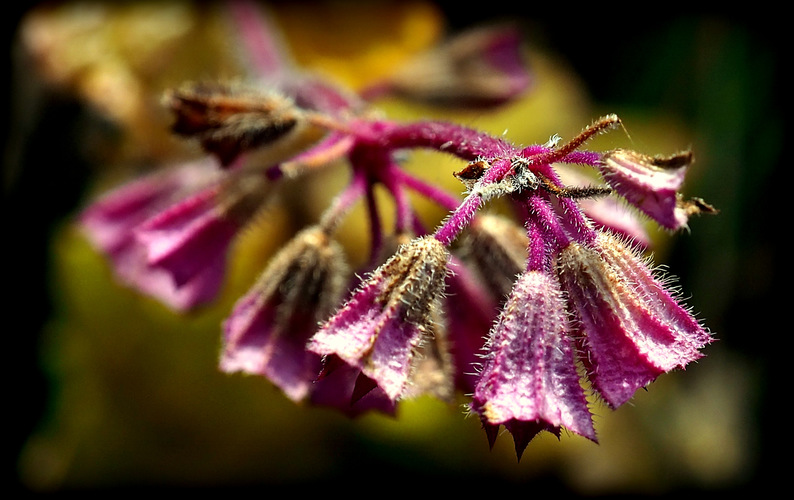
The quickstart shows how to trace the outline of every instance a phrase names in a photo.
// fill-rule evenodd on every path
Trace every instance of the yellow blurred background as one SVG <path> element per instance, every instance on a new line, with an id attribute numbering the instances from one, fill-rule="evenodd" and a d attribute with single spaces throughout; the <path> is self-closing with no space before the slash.
<path id="1" fill-rule="evenodd" d="M 599 445 L 573 435 L 536 438 L 517 463 L 510 435 L 501 436 L 491 451 L 476 419 L 465 418 L 461 407 L 427 399 L 404 402 L 395 418 L 371 414 L 351 421 L 328 410 L 294 405 L 262 378 L 224 375 L 217 370 L 221 321 L 275 249 L 296 229 L 318 214 L 343 180 L 344 168 L 310 175 L 299 188 L 313 202 L 295 212 L 288 203 L 275 209 L 234 247 L 230 274 L 218 304 L 185 317 L 116 284 L 106 263 L 71 225 L 71 219 L 92 194 L 154 164 L 169 163 L 196 152 L 167 134 L 168 117 L 157 103 L 162 90 L 188 79 L 241 76 L 243 70 L 234 35 L 215 4 L 182 2 L 96 3 L 23 8 L 8 36 L 11 73 L 4 178 L 5 253 L 11 301 L 4 303 L 11 364 L 6 414 L 13 416 L 10 479 L 19 490 L 46 491 L 173 487 L 319 486 L 379 482 L 417 489 L 426 478 L 443 487 L 527 485 L 527 495 L 541 490 L 588 494 L 742 490 L 773 481 L 783 463 L 771 459 L 783 423 L 769 401 L 774 367 L 783 365 L 781 271 L 783 227 L 779 224 L 786 195 L 780 176 L 783 118 L 778 95 L 780 57 L 774 30 L 760 30 L 753 19 L 729 15 L 668 15 L 642 20 L 603 11 L 579 13 L 534 10 L 493 1 L 471 13 L 452 2 L 277 2 L 269 6 L 297 63 L 357 89 L 451 33 L 485 22 L 510 20 L 522 27 L 534 86 L 524 99 L 494 111 L 449 110 L 388 99 L 376 104 L 394 119 L 438 118 L 456 120 L 524 144 L 545 142 L 555 133 L 568 138 L 602 114 L 614 112 L 622 118 L 627 130 L 598 138 L 591 148 L 629 147 L 655 155 L 691 147 L 697 156 L 685 189 L 688 195 L 702 197 L 720 209 L 719 216 L 694 219 L 690 231 L 670 236 L 653 228 L 656 261 L 678 276 L 689 303 L 718 338 L 702 361 L 681 372 L 665 375 L 618 411 L 595 407 Z M 425 151 L 412 156 L 407 167 L 455 190 L 457 162 Z M 343 242 L 352 253 L 359 247 L 361 214 L 342 227 Z M 429 206 L 422 208 L 428 217 L 442 217 Z"/>

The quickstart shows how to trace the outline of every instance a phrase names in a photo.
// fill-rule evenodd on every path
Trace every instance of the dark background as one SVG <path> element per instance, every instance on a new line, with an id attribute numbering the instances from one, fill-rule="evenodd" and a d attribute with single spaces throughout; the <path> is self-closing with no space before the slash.
<path id="1" fill-rule="evenodd" d="M 725 152 L 725 170 L 711 172 L 700 182 L 700 195 L 724 211 L 719 217 L 696 223 L 693 237 L 677 239 L 671 250 L 669 265 L 675 269 L 706 318 L 718 317 L 720 342 L 762 367 L 765 388 L 756 418 L 763 448 L 751 488 L 778 483 L 784 476 L 788 452 L 785 413 L 780 402 L 789 395 L 781 370 L 789 363 L 790 320 L 784 315 L 789 297 L 788 276 L 788 173 L 781 161 L 789 94 L 783 92 L 783 23 L 779 12 L 746 13 L 753 8 L 693 11 L 692 4 L 676 8 L 667 3 L 647 8 L 577 10 L 575 6 L 560 4 L 530 9 L 496 1 L 464 9 L 459 2 L 440 2 L 453 30 L 492 19 L 523 19 L 536 41 L 560 53 L 583 79 L 597 103 L 667 109 L 685 118 L 712 147 Z M 3 176 L 3 244 L 6 294 L 3 303 L 6 344 L 6 415 L 13 422 L 5 424 L 11 463 L 40 417 L 48 395 L 48 385 L 39 368 L 37 336 L 51 308 L 47 287 L 48 244 L 52 227 L 78 204 L 87 172 L 66 128 L 80 113 L 79 104 L 56 99 L 49 103 L 28 137 L 9 133 L 13 121 L 11 93 L 7 91 L 3 100 L 3 137 L 24 138 L 19 157 L 4 157 L 5 166 L 26 165 L 12 181 Z M 736 254 L 731 290 L 719 290 L 719 299 L 698 298 L 709 287 L 706 272 L 720 272 L 708 264 L 719 259 L 721 251 Z M 13 73 L 10 56 L 16 22 L 29 6 L 22 2 L 4 8 L 5 73 L 8 84 Z M 12 464 L 10 482 L 16 483 Z"/>

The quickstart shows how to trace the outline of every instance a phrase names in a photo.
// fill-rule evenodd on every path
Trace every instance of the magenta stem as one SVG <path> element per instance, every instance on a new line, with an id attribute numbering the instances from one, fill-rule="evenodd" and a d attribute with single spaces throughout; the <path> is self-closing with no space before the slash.
<path id="1" fill-rule="evenodd" d="M 364 172 L 358 171 L 354 171 L 352 179 L 346 188 L 336 197 L 331 205 L 321 216 L 319 224 L 326 232 L 330 233 L 334 231 L 344 217 L 349 211 L 354 203 L 358 201 L 364 194 L 367 188 L 367 177 Z"/>
<path id="2" fill-rule="evenodd" d="M 460 198 L 453 195 L 414 176 L 399 168 L 394 171 L 393 175 L 405 186 L 423 196 L 433 201 L 439 205 L 449 210 L 454 210 L 461 202 Z"/>
<path id="3" fill-rule="evenodd" d="M 390 162 L 381 169 L 378 173 L 378 178 L 383 184 L 393 197 L 396 207 L 395 233 L 398 234 L 405 232 L 412 225 L 414 213 L 413 209 L 400 180 L 401 168 L 395 164 Z"/>
<path id="4" fill-rule="evenodd" d="M 499 157 L 509 157 L 517 154 L 518 150 L 505 141 L 482 132 L 451 123 L 430 121 L 403 124 L 387 121 L 375 122 L 363 120 L 350 123 L 349 128 L 360 139 L 376 146 L 391 150 L 411 148 L 425 148 L 447 153 L 467 161 L 474 161 L 482 157 L 494 158 Z"/>
<path id="5" fill-rule="evenodd" d="M 371 182 L 367 182 L 365 195 L 366 197 L 367 213 L 369 218 L 371 238 L 370 253 L 370 265 L 374 266 L 376 264 L 383 246 L 383 233 L 381 220 L 374 191 L 374 184 Z"/>
<path id="6" fill-rule="evenodd" d="M 476 213 L 483 203 L 482 192 L 489 185 L 499 181 L 511 170 L 512 166 L 509 159 L 501 159 L 494 162 L 475 186 L 473 190 L 453 212 L 440 228 L 436 231 L 435 235 L 436 239 L 446 246 L 452 243 L 462 230 L 470 224 Z"/>
<path id="7" fill-rule="evenodd" d="M 587 244 L 591 244 L 597 235 L 590 221 L 586 217 L 574 199 L 562 197 L 557 197 L 560 208 L 565 211 L 566 216 L 564 220 L 569 233 L 578 241 Z M 564 186 L 557 172 L 549 165 L 542 165 L 543 169 L 538 169 L 543 175 L 558 187 L 562 188 Z"/>
<path id="8" fill-rule="evenodd" d="M 546 243 L 542 232 L 538 226 L 537 221 L 533 218 L 528 218 L 526 224 L 529 241 L 527 265 L 526 267 L 528 271 L 536 271 L 548 268 L 548 261 Z"/>
<path id="9" fill-rule="evenodd" d="M 482 198 L 477 194 L 469 194 L 464 200 L 439 229 L 435 232 L 434 237 L 445 246 L 449 246 L 464 228 L 468 226 L 482 203 Z"/>
<path id="10" fill-rule="evenodd" d="M 597 167 L 601 161 L 602 155 L 601 153 L 586 151 L 575 151 L 565 156 L 561 161 L 562 163 L 579 164 L 587 165 Z"/>

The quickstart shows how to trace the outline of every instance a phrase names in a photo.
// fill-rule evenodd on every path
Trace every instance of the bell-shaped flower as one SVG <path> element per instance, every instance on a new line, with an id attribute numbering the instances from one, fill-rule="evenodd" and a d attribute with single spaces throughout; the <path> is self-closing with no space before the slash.
<path id="1" fill-rule="evenodd" d="M 573 242 L 563 249 L 558 258 L 558 273 L 582 335 L 583 359 L 594 387 L 609 405 L 616 408 L 629 400 L 636 390 L 655 380 L 658 375 L 686 365 L 702 356 L 700 349 L 711 341 L 711 337 L 687 310 L 683 308 L 634 252 L 616 237 L 601 233 L 592 249 Z"/>
<path id="2" fill-rule="evenodd" d="M 606 182 L 621 196 L 645 214 L 667 229 L 675 230 L 686 226 L 690 216 L 701 212 L 712 213 L 715 209 L 699 199 L 684 200 L 679 192 L 683 183 L 688 168 L 692 161 L 692 152 L 681 153 L 668 157 L 652 157 L 628 150 L 615 150 L 605 155 L 600 165 L 601 172 Z"/>
<path id="3" fill-rule="evenodd" d="M 520 276 L 493 329 L 487 347 L 487 353 L 472 400 L 471 409 L 479 415 L 490 436 L 494 436 L 496 427 L 503 425 L 513 434 L 518 456 L 538 431 L 548 430 L 558 435 L 562 427 L 594 441 L 596 437 L 591 416 L 576 366 L 573 343 L 570 335 L 565 300 L 555 276 L 542 271 L 530 270 Z"/>
<path id="4" fill-rule="evenodd" d="M 362 373 L 360 369 L 346 363 L 334 354 L 324 359 L 322 371 L 314 382 L 309 397 L 312 405 L 332 408 L 349 417 L 355 417 L 370 412 L 376 412 L 388 415 L 394 415 L 397 404 L 371 379 Z"/>
<path id="5" fill-rule="evenodd" d="M 223 273 L 223 262 L 213 261 L 207 263 L 202 274 L 176 287 L 171 277 L 165 270 L 149 267 L 146 250 L 135 237 L 135 230 L 147 220 L 189 193 L 212 183 L 217 177 L 217 164 L 209 158 L 156 172 L 114 189 L 87 207 L 80 215 L 80 226 L 93 245 L 109 257 L 116 275 L 121 282 L 157 299 L 176 310 L 186 310 L 204 303 L 216 296 Z"/>
<path id="6" fill-rule="evenodd" d="M 309 343 L 309 350 L 324 356 L 336 356 L 348 364 L 358 369 L 377 384 L 392 400 L 398 399 L 405 392 L 414 364 L 416 351 L 423 339 L 432 329 L 432 322 L 444 289 L 446 270 L 449 255 L 445 247 L 433 237 L 422 237 L 403 244 L 391 258 L 375 270 L 344 306 L 322 326 Z"/>
<path id="7" fill-rule="evenodd" d="M 266 179 L 261 174 L 234 174 L 220 182 L 214 184 L 173 205 L 149 219 L 136 228 L 136 235 L 140 244 L 146 248 L 148 264 L 152 267 L 162 269 L 171 275 L 177 288 L 183 286 L 204 272 L 214 263 L 224 258 L 229 246 L 238 232 L 258 211 L 267 200 L 268 188 Z"/>
<path id="8" fill-rule="evenodd" d="M 341 300 L 346 284 L 347 267 L 341 247 L 318 227 L 310 227 L 297 234 L 288 245 L 281 249 L 246 295 L 237 302 L 231 314 L 223 324 L 224 345 L 220 366 L 223 371 L 264 375 L 293 400 L 298 401 L 306 397 L 321 368 L 320 356 L 306 350 L 306 343 L 322 321 L 330 315 Z"/>

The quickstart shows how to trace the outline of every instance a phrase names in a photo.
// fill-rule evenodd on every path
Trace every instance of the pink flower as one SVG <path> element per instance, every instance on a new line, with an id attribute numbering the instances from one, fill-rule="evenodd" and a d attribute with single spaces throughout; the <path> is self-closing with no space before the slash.
<path id="1" fill-rule="evenodd" d="M 712 337 L 652 272 L 631 246 L 650 243 L 635 214 L 616 207 L 633 208 L 672 231 L 686 226 L 689 216 L 716 211 L 697 197 L 685 202 L 680 191 L 691 153 L 662 158 L 621 150 L 603 153 L 581 149 L 591 137 L 621 125 L 615 114 L 599 119 L 568 142 L 518 146 L 501 137 L 456 124 L 431 120 L 402 123 L 371 113 L 364 104 L 384 91 L 445 104 L 502 104 L 526 89 L 532 80 L 521 64 L 518 40 L 510 30 L 487 30 L 451 42 L 397 73 L 384 84 L 358 95 L 289 70 L 260 26 L 250 5 L 230 3 L 259 71 L 274 71 L 273 79 L 252 87 L 211 84 L 187 85 L 169 94 L 167 102 L 176 117 L 174 130 L 195 140 L 220 163 L 213 174 L 191 183 L 174 173 L 123 188 L 86 210 L 81 221 L 95 243 L 110 256 L 121 278 L 178 308 L 192 307 L 214 297 L 222 281 L 229 246 L 283 183 L 299 183 L 306 172 L 340 165 L 350 169 L 350 182 L 313 225 L 299 233 L 269 264 L 252 288 L 238 300 L 223 326 L 222 370 L 264 376 L 290 399 L 338 409 L 351 417 L 373 410 L 393 414 L 400 400 L 425 393 L 451 401 L 459 390 L 471 396 L 469 410 L 479 416 L 491 445 L 502 425 L 512 435 L 519 458 L 534 435 L 545 430 L 559 436 L 564 429 L 595 442 L 597 437 L 582 385 L 584 377 L 609 406 L 618 407 L 661 374 L 698 360 Z M 431 149 L 465 163 L 455 174 L 466 190 L 462 198 L 402 169 L 399 158 L 415 149 Z M 369 243 L 362 280 L 347 280 L 347 259 L 333 235 L 357 202 L 364 201 Z M 418 196 L 449 212 L 441 222 L 429 224 L 416 210 L 412 196 Z M 575 165 L 601 174 L 597 183 L 571 182 L 565 169 Z M 500 217 L 482 211 L 499 198 L 508 210 Z M 391 240 L 403 242 L 390 257 L 383 253 Z M 384 222 L 384 207 L 393 214 L 393 226 Z M 583 378 L 577 370 L 578 362 L 588 369 Z"/>
<path id="2" fill-rule="evenodd" d="M 122 282 L 158 299 L 175 310 L 187 310 L 207 302 L 215 297 L 225 271 L 225 263 L 216 260 L 207 263 L 203 273 L 177 287 L 169 273 L 149 265 L 146 251 L 135 237 L 135 231 L 144 222 L 189 193 L 215 180 L 215 164 L 211 161 L 205 160 L 186 164 L 149 175 L 111 191 L 85 209 L 80 215 L 80 226 L 96 248 L 106 254 L 112 263 L 116 274 Z"/>
<path id="3" fill-rule="evenodd" d="M 213 178 L 214 168 L 213 162 L 204 160 L 157 171 L 111 190 L 95 201 L 80 214 L 80 225 L 95 247 L 111 256 L 121 251 L 133 243 L 134 237 L 131 231 L 148 218 L 194 189 L 209 182 Z"/>
<path id="4" fill-rule="evenodd" d="M 589 366 L 589 377 L 598 393 L 613 407 L 620 406 L 631 398 L 636 390 L 645 386 L 661 374 L 683 366 L 702 357 L 700 350 L 713 339 L 702 327 L 665 289 L 660 281 L 652 275 L 645 264 L 617 239 L 604 233 L 599 236 L 593 249 L 573 242 L 559 254 L 559 274 L 581 333 L 584 352 L 583 361 Z"/>
<path id="5" fill-rule="evenodd" d="M 668 157 L 651 157 L 627 150 L 616 150 L 605 155 L 600 168 L 605 179 L 623 198 L 664 227 L 673 230 L 685 227 L 690 215 L 701 212 L 713 212 L 714 208 L 697 199 L 684 200 L 679 192 L 683 183 L 686 171 L 692 161 L 692 152 L 686 152 Z"/>
<path id="6" fill-rule="evenodd" d="M 530 271 L 520 276 L 492 331 L 488 344 L 488 352 L 474 392 L 471 409 L 481 416 L 485 428 L 505 425 L 514 435 L 516 449 L 519 456 L 531 438 L 540 430 L 548 430 L 558 434 L 561 426 L 596 442 L 596 437 L 590 413 L 576 368 L 573 344 L 568 323 L 565 299 L 554 276 L 537 271 Z"/>
<path id="7" fill-rule="evenodd" d="M 136 227 L 135 232 L 138 242 L 146 248 L 148 265 L 165 270 L 171 275 L 177 289 L 212 268 L 213 264 L 223 259 L 230 244 L 238 232 L 256 213 L 263 205 L 267 198 L 267 181 L 263 176 L 255 174 L 241 178 L 233 177 L 234 182 L 216 183 L 169 207 Z"/>
<path id="8" fill-rule="evenodd" d="M 320 356 L 307 350 L 305 345 L 320 323 L 330 315 L 341 300 L 346 283 L 347 270 L 341 248 L 318 227 L 312 227 L 301 232 L 275 256 L 250 291 L 237 302 L 231 314 L 224 323 L 224 347 L 219 367 L 224 371 L 263 375 L 283 390 L 290 399 L 297 401 L 305 399 L 321 369 Z"/>
<path id="9" fill-rule="evenodd" d="M 373 273 L 347 303 L 319 329 L 309 343 L 309 350 L 324 356 L 334 355 L 372 379 L 394 401 L 404 393 L 409 380 L 415 351 L 432 328 L 432 314 L 443 291 L 448 253 L 436 239 L 426 237 L 414 240 L 401 246 L 397 253 Z"/>

